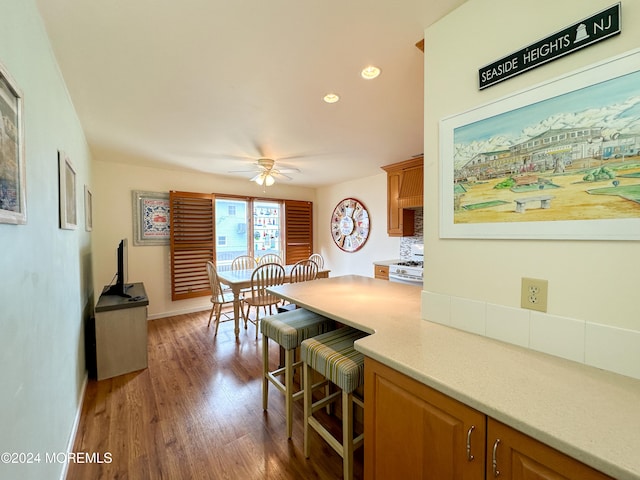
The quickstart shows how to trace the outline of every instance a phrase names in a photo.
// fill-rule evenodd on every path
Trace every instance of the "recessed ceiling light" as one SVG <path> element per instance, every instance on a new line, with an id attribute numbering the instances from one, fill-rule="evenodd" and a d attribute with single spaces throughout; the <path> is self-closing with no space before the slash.
<path id="1" fill-rule="evenodd" d="M 367 79 L 373 79 L 377 77 L 378 77 L 381 72 L 381 71 L 378 67 L 372 66 L 368 66 L 361 71 L 361 74 L 362 78 Z"/>
<path id="2" fill-rule="evenodd" d="M 340 98 L 337 94 L 333 93 L 330 93 L 326 95 L 323 98 L 326 103 L 334 103 L 338 102 Z"/>

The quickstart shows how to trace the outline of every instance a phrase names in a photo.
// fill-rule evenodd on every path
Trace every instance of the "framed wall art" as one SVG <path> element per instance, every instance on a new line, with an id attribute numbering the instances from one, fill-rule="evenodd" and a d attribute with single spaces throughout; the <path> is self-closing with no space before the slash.
<path id="1" fill-rule="evenodd" d="M 59 204 L 60 228 L 70 230 L 76 229 L 78 225 L 76 200 L 77 196 L 76 189 L 76 172 L 69 158 L 63 151 L 58 151 L 59 189 Z"/>
<path id="2" fill-rule="evenodd" d="M 84 187 L 84 194 L 85 216 L 85 231 L 92 231 L 92 225 L 93 221 L 92 216 L 92 192 L 86 184 Z"/>
<path id="3" fill-rule="evenodd" d="M 0 64 L 0 192 L 0 223 L 21 224 L 26 224 L 26 181 L 23 113 L 23 95 L 12 78 L 2 64 Z"/>
<path id="4" fill-rule="evenodd" d="M 170 212 L 169 193 L 164 193 L 141 191 L 132 191 L 132 200 L 134 231 L 133 241 L 134 245 L 144 246 L 145 245 L 168 245 L 170 238 Z"/>
<path id="5" fill-rule="evenodd" d="M 440 123 L 440 187 L 441 201 L 440 238 L 474 238 L 640 240 L 640 48 L 460 114 L 445 118 Z"/>

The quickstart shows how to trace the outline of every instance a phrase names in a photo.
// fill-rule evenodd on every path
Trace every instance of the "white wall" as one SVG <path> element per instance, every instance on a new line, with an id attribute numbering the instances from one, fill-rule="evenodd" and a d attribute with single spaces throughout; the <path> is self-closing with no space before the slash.
<path id="1" fill-rule="evenodd" d="M 94 161 L 95 180 L 94 192 L 94 281 L 97 299 L 103 287 L 111 282 L 116 270 L 116 248 L 121 238 L 129 238 L 128 259 L 129 282 L 143 282 L 149 299 L 149 318 L 154 318 L 202 310 L 210 307 L 209 297 L 204 297 L 171 302 L 170 267 L 170 246 L 133 246 L 133 233 L 132 190 L 167 192 L 171 190 L 205 193 L 224 193 L 250 196 L 315 201 L 315 190 L 291 186 L 278 183 L 266 189 L 248 181 L 200 173 L 170 170 L 103 161 Z M 132 160 L 118 156 L 117 161 Z"/>
<path id="2" fill-rule="evenodd" d="M 37 9 L 33 0 L 3 0 L 0 18 L 0 60 L 23 91 L 26 153 L 27 225 L 0 225 L 0 355 L 0 452 L 31 452 L 41 454 L 41 463 L 19 465 L 0 462 L 0 478 L 43 479 L 59 478 L 63 470 L 63 464 L 45 462 L 45 452 L 67 452 L 86 375 L 84 356 L 84 321 L 90 314 L 93 304 L 91 270 L 91 236 L 84 229 L 83 186 L 91 183 L 91 163 L 85 139 L 58 68 Z M 67 153 L 77 171 L 77 210 L 79 214 L 79 228 L 75 231 L 58 229 L 58 178 L 57 155 L 58 148 Z"/>
<path id="3" fill-rule="evenodd" d="M 399 259 L 400 243 L 400 238 L 388 236 L 386 211 L 387 207 L 387 179 L 385 171 L 377 175 L 318 189 L 317 196 L 318 214 L 316 218 L 318 245 L 332 276 L 355 274 L 372 277 L 374 273 L 373 261 Z M 348 197 L 356 198 L 368 209 L 370 220 L 370 235 L 364 246 L 358 251 L 351 253 L 344 252 L 334 244 L 331 234 L 331 220 L 333 211 L 340 201 Z"/>
<path id="4" fill-rule="evenodd" d="M 611 0 L 582 1 L 468 0 L 465 4 L 425 31 L 425 253 L 426 257 L 423 316 L 447 323 L 465 323 L 460 317 L 472 313 L 479 321 L 468 329 L 489 335 L 492 308 L 498 306 L 501 313 L 508 320 L 503 330 L 518 327 L 527 338 L 519 337 L 522 344 L 551 353 L 564 353 L 563 343 L 577 348 L 576 359 L 607 368 L 604 361 L 593 361 L 593 356 L 605 356 L 626 344 L 635 348 L 631 355 L 621 359 L 623 374 L 640 375 L 637 368 L 630 369 L 630 363 L 640 363 L 640 304 L 637 300 L 640 266 L 637 241 L 470 240 L 440 239 L 438 235 L 439 207 L 439 173 L 445 160 L 439 157 L 438 123 L 440 119 L 472 108 L 638 47 L 637 25 L 640 21 L 640 1 L 622 1 L 622 34 L 482 91 L 477 90 L 477 72 L 479 68 L 612 5 Z M 547 279 L 549 283 L 548 315 L 543 317 L 519 310 L 521 276 Z M 604 324 L 616 340 L 608 348 L 609 352 L 594 352 L 590 345 L 595 340 L 595 324 Z M 551 327 L 546 333 L 555 346 L 537 344 L 538 328 L 544 323 Z"/>

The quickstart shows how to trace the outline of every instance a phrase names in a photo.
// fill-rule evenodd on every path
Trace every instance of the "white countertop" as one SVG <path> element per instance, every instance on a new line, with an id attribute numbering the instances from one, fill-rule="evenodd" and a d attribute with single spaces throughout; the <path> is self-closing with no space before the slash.
<path id="1" fill-rule="evenodd" d="M 356 342 L 356 350 L 452 397 L 619 480 L 640 480 L 640 381 L 627 377 L 426 321 L 420 318 L 420 288 L 361 276 L 342 276 L 302 283 L 285 285 L 269 289 L 287 300 L 372 334 Z"/>

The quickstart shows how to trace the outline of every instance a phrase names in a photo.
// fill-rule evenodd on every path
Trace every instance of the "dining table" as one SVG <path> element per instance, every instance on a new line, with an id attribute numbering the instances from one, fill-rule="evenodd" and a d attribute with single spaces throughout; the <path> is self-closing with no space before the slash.
<path id="1" fill-rule="evenodd" d="M 233 294 L 234 324 L 234 332 L 237 340 L 240 330 L 240 321 L 241 295 L 242 291 L 251 287 L 251 277 L 255 269 L 245 269 L 243 270 L 234 270 L 218 271 L 218 277 L 221 283 L 229 287 Z M 291 277 L 291 272 L 294 266 L 294 264 L 284 266 L 285 272 L 284 282 L 289 284 Z M 318 271 L 317 278 L 329 278 L 330 269 L 322 269 Z"/>

